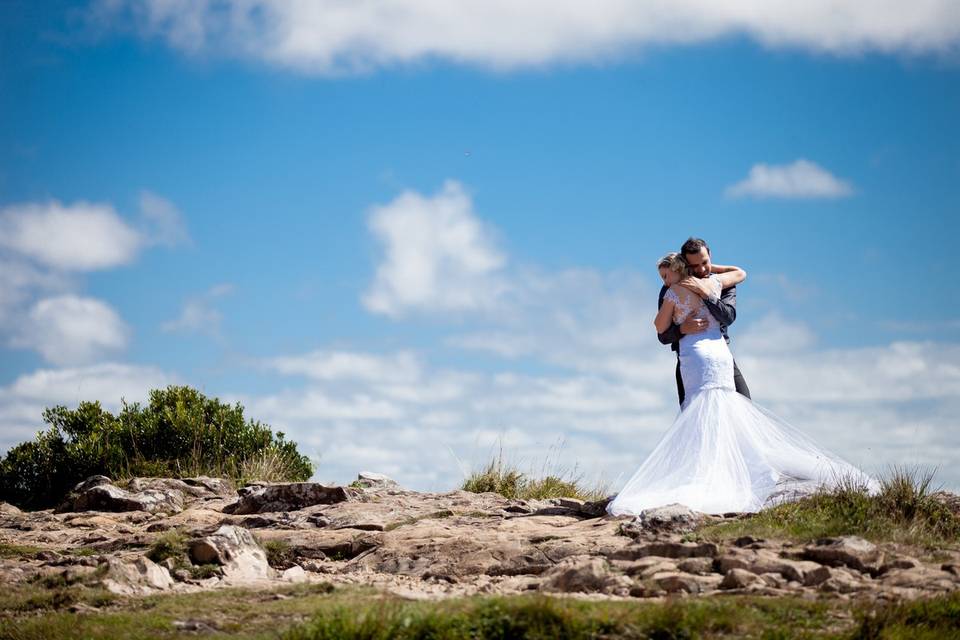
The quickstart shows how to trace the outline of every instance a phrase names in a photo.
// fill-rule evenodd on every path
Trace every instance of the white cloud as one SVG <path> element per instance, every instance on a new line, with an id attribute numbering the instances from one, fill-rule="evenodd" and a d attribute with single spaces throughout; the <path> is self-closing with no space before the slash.
<path id="1" fill-rule="evenodd" d="M 222 313 L 214 307 L 214 301 L 233 292 L 233 285 L 225 282 L 212 287 L 202 295 L 188 299 L 184 304 L 178 317 L 172 320 L 162 323 L 161 330 L 168 333 L 180 332 L 205 334 L 217 339 L 221 338 Z"/>
<path id="2" fill-rule="evenodd" d="M 41 418 L 43 409 L 60 404 L 73 408 L 81 401 L 99 401 L 108 411 L 118 411 L 122 399 L 128 402 L 141 402 L 146 400 L 149 390 L 163 387 L 176 382 L 174 377 L 156 368 L 116 363 L 103 363 L 87 367 L 38 370 L 32 373 L 21 375 L 8 386 L 0 388 L 0 452 L 24 440 L 31 439 L 38 430 L 45 427 Z"/>
<path id="3" fill-rule="evenodd" d="M 37 293 L 62 293 L 74 285 L 69 278 L 60 272 L 38 268 L 22 258 L 0 255 L 0 317 L 0 332 L 6 332 L 22 323 L 24 308 Z"/>
<path id="4" fill-rule="evenodd" d="M 837 198 L 852 195 L 854 191 L 852 185 L 848 182 L 837 178 L 820 166 L 804 159 L 799 159 L 788 165 L 769 165 L 762 163 L 755 164 L 751 169 L 747 178 L 727 188 L 725 193 L 729 197 L 737 198 L 748 196 L 758 198 Z"/>
<path id="5" fill-rule="evenodd" d="M 807 350 L 816 343 L 816 338 L 814 334 L 805 324 L 785 318 L 779 312 L 772 312 L 750 324 L 748 329 L 739 336 L 736 341 L 737 355 L 754 355 L 796 353 Z"/>
<path id="6" fill-rule="evenodd" d="M 54 200 L 45 203 L 27 203 L 8 206 L 0 211 L 0 247 L 30 258 L 45 266 L 66 271 L 90 271 L 115 267 L 129 263 L 134 259 L 142 244 L 142 237 L 120 217 L 109 204 L 78 202 L 66 206 Z"/>
<path id="7" fill-rule="evenodd" d="M 794 47 L 840 55 L 853 55 L 869 51 L 915 53 L 954 51 L 960 38 L 960 8 L 951 0 L 923 0 L 906 5 L 896 0 L 811 0 L 807 2 L 748 0 L 717 2 L 710 0 L 597 0 L 591 3 L 551 0 L 470 0 L 452 3 L 441 0 L 360 0 L 347 3 L 331 0 L 99 0 L 90 15 L 99 27 L 135 28 L 146 37 L 159 37 L 173 48 L 189 54 L 215 53 L 252 59 L 308 73 L 333 74 L 436 59 L 502 69 L 621 58 L 652 45 L 685 45 L 744 35 L 772 48 Z"/>
<path id="8" fill-rule="evenodd" d="M 41 267 L 67 272 L 74 271 L 84 272 L 114 268 L 132 263 L 143 248 L 150 245 L 176 246 L 190 242 L 181 214 L 171 202 L 149 191 L 143 191 L 140 197 L 140 230 L 132 226 L 108 203 L 92 203 L 80 201 L 65 205 L 56 200 L 12 204 L 0 210 L 0 249 L 21 259 L 29 259 Z"/>
<path id="9" fill-rule="evenodd" d="M 738 362 L 751 387 L 759 391 L 758 398 L 767 398 L 772 401 L 797 403 L 810 402 L 831 404 L 844 403 L 904 403 L 923 400 L 943 400 L 960 398 L 960 345 L 948 343 L 920 342 L 894 342 L 887 345 L 857 348 L 813 350 L 792 353 L 740 354 L 735 342 L 734 349 L 738 356 Z"/>
<path id="10" fill-rule="evenodd" d="M 144 235 L 148 243 L 173 248 L 178 246 L 190 244 L 191 240 L 181 213 L 174 204 L 158 195 L 149 191 L 143 191 L 140 195 L 140 210 L 144 226 Z"/>
<path id="11" fill-rule="evenodd" d="M 361 380 L 369 382 L 414 382 L 420 377 L 421 367 L 418 358 L 412 353 L 408 351 L 388 356 L 342 351 L 328 351 L 318 350 L 303 355 L 272 358 L 264 362 L 267 367 L 287 375 L 303 375 L 316 380 Z"/>
<path id="12" fill-rule="evenodd" d="M 57 201 L 17 203 L 0 209 L 0 339 L 14 346 L 37 349 L 49 363 L 74 364 L 86 363 L 123 348 L 130 332 L 113 309 L 103 302 L 80 296 L 79 273 L 115 268 L 130 264 L 144 247 L 155 245 L 175 246 L 189 241 L 180 214 L 170 202 L 150 192 L 141 193 L 141 220 L 136 228 L 119 215 L 111 204 L 80 201 L 65 205 Z"/>
<path id="13" fill-rule="evenodd" d="M 457 181 L 447 181 L 439 193 L 429 198 L 412 191 L 406 191 L 388 204 L 374 208 L 369 220 L 370 231 L 384 246 L 384 258 L 377 269 L 374 283 L 363 299 L 364 305 L 373 312 L 399 317 L 411 311 L 428 312 L 453 312 L 478 310 L 490 307 L 502 292 L 502 283 L 496 275 L 506 260 L 494 245 L 489 233 L 473 213 L 471 199 Z"/>
<path id="14" fill-rule="evenodd" d="M 127 326 L 110 306 L 96 299 L 79 297 L 74 295 L 63 295 L 39 300 L 27 313 L 27 321 L 12 338 L 12 346 L 36 349 L 48 362 L 60 365 L 85 364 L 121 350 L 126 346 L 130 332 Z"/>

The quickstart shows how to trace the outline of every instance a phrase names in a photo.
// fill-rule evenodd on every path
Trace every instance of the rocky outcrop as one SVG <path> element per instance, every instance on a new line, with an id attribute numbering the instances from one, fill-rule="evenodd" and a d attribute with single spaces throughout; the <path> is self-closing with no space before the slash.
<path id="1" fill-rule="evenodd" d="M 232 494 L 229 485 L 216 479 L 135 479 L 119 485 L 101 476 L 80 484 L 69 498 L 67 510 L 26 512 L 0 506 L 0 542 L 25 552 L 0 558 L 0 579 L 15 583 L 52 573 L 86 576 L 112 591 L 130 596 L 231 585 L 322 581 L 373 586 L 409 598 L 435 598 L 482 593 L 513 594 L 531 592 L 588 594 L 597 598 L 697 597 L 732 593 L 851 598 L 913 598 L 960 589 L 960 552 L 945 550 L 931 562 L 923 550 L 874 544 L 856 537 L 831 538 L 804 545 L 747 536 L 715 541 L 698 540 L 695 528 L 705 523 L 738 520 L 743 515 L 709 516 L 673 506 L 646 512 L 636 519 L 605 514 L 606 501 L 591 503 L 569 498 L 515 501 L 493 493 L 458 492 L 424 493 L 406 490 L 385 476 L 364 472 L 347 488 L 311 483 L 256 484 Z M 155 563 L 146 558 L 162 541 L 180 540 L 187 553 Z M 181 496 L 180 509 L 156 507 L 171 496 Z"/>
<path id="2" fill-rule="evenodd" d="M 230 582 L 246 582 L 269 579 L 272 575 L 265 552 L 248 530 L 225 524 L 210 535 L 188 541 L 189 556 L 192 562 L 198 565 L 216 564 L 222 567 L 222 575 Z"/>
<path id="3" fill-rule="evenodd" d="M 388 489 L 393 488 L 399 489 L 400 488 L 397 482 L 383 474 L 367 471 L 361 471 L 358 475 L 357 480 L 352 483 L 359 487 L 368 489 L 375 488 L 384 488 Z"/>
<path id="4" fill-rule="evenodd" d="M 329 505 L 349 500 L 351 495 L 348 489 L 340 486 L 327 486 L 316 483 L 304 482 L 302 483 L 287 483 L 250 485 L 239 490 L 239 499 L 223 507 L 223 512 L 236 515 L 294 511 L 317 505 Z"/>
<path id="5" fill-rule="evenodd" d="M 173 514 L 182 511 L 184 506 L 184 493 L 178 489 L 166 487 L 162 489 L 145 488 L 138 490 L 129 491 L 114 485 L 110 479 L 104 476 L 93 476 L 76 486 L 58 508 L 58 512 L 102 511 L 111 512 L 140 511 L 151 513 L 162 513 Z"/>
<path id="6" fill-rule="evenodd" d="M 123 595 L 146 595 L 171 588 L 174 582 L 167 569 L 158 565 L 145 557 L 140 557 L 128 562 L 114 558 L 108 559 L 105 564 L 105 572 L 99 584 L 112 593 Z"/>

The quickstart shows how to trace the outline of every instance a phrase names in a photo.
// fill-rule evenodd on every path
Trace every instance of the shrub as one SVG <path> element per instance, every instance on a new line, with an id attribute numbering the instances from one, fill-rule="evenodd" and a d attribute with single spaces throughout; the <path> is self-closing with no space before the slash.
<path id="1" fill-rule="evenodd" d="M 172 386 L 151 392 L 147 405 L 123 403 L 117 416 L 104 410 L 98 402 L 81 402 L 75 410 L 59 406 L 44 410 L 43 419 L 50 429 L 40 432 L 34 441 L 22 443 L 12 448 L 0 463 L 0 499 L 25 508 L 44 508 L 55 505 L 76 483 L 92 475 L 101 474 L 117 479 L 138 476 L 189 477 L 199 475 L 227 477 L 239 482 L 269 461 L 271 480 L 303 481 L 312 476 L 313 466 L 280 431 L 274 434 L 268 425 L 244 418 L 241 404 L 228 405 L 186 386 Z"/>

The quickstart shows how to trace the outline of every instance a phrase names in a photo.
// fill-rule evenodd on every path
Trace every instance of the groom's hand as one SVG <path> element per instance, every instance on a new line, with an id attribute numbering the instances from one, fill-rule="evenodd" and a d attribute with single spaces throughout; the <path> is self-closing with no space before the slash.
<path id="1" fill-rule="evenodd" d="M 678 284 L 702 298 L 709 298 L 712 292 L 707 283 L 707 279 L 702 279 L 690 276 L 687 276 L 681 280 Z"/>
<path id="2" fill-rule="evenodd" d="M 685 335 L 698 333 L 704 331 L 707 327 L 707 320 L 699 317 L 692 317 L 685 320 L 680 326 L 681 333 Z"/>

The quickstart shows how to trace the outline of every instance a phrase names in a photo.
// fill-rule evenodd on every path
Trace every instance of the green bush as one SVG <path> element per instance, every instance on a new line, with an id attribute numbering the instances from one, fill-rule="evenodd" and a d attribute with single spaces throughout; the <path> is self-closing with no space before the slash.
<path id="1" fill-rule="evenodd" d="M 98 402 L 81 402 L 75 410 L 59 406 L 44 410 L 43 419 L 50 429 L 40 432 L 34 441 L 22 443 L 11 449 L 0 463 L 0 499 L 24 508 L 46 508 L 54 505 L 78 482 L 92 475 L 102 474 L 116 480 L 136 476 L 189 477 L 199 475 L 227 477 L 239 482 L 249 479 L 303 481 L 312 476 L 313 466 L 281 432 L 274 434 L 268 425 L 244 418 L 240 403 L 230 406 L 186 386 L 171 386 L 164 389 L 151 391 L 147 406 L 125 403 L 116 417 L 103 409 Z M 263 469 L 264 453 L 277 462 L 270 467 L 279 477 L 251 478 L 244 475 L 252 469 Z"/>

